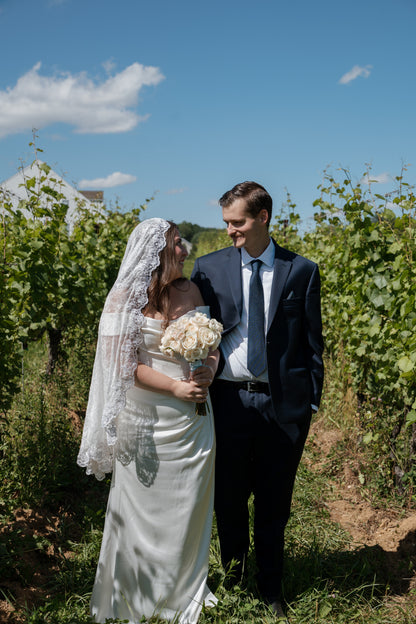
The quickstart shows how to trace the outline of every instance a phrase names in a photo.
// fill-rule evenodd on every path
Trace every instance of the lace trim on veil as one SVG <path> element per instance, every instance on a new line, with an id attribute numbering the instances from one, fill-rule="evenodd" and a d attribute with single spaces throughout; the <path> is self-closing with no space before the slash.
<path id="1" fill-rule="evenodd" d="M 148 301 L 147 291 L 153 272 L 160 264 L 159 254 L 166 245 L 165 235 L 170 226 L 167 221 L 158 218 L 145 220 L 137 226 L 130 236 L 117 279 L 106 300 L 99 326 L 97 346 L 81 445 L 77 460 L 78 465 L 86 468 L 87 474 L 94 474 L 99 481 L 104 478 L 105 474 L 112 471 L 114 453 L 118 438 L 118 430 L 125 431 L 123 423 L 119 422 L 120 415 L 126 404 L 126 391 L 134 385 L 134 377 L 138 359 L 138 350 L 143 340 L 142 329 L 144 318 L 142 311 Z M 146 423 L 146 414 L 141 414 L 141 419 Z"/>

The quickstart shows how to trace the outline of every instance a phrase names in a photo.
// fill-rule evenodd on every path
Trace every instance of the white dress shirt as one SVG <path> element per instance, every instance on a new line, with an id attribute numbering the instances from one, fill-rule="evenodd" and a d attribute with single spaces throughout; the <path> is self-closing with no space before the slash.
<path id="1" fill-rule="evenodd" d="M 249 286 L 252 270 L 251 261 L 256 259 L 251 257 L 243 247 L 241 253 L 242 288 L 243 305 L 240 323 L 228 334 L 221 339 L 220 348 L 225 360 L 225 366 L 219 378 L 232 381 L 253 380 L 268 382 L 267 368 L 259 377 L 254 377 L 247 367 L 248 327 Z M 274 269 L 273 271 L 275 253 L 274 245 L 271 239 L 265 251 L 257 258 L 263 262 L 259 270 L 264 292 L 265 332 L 268 325 L 268 315 Z"/>

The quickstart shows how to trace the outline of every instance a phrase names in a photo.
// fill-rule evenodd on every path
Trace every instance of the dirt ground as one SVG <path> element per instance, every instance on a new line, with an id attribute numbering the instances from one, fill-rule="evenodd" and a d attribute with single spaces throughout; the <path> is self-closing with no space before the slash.
<path id="1" fill-rule="evenodd" d="M 377 546 L 384 551 L 393 569 L 398 569 L 400 562 L 411 561 L 413 565 L 413 572 L 405 580 L 409 590 L 416 589 L 416 510 L 390 509 L 375 506 L 369 502 L 367 492 L 359 482 L 359 457 L 351 455 L 349 461 L 341 466 L 338 472 L 330 476 L 332 494 L 325 499 L 324 503 L 330 514 L 331 519 L 340 525 L 351 535 L 353 541 L 352 548 L 364 546 L 372 547 Z M 335 446 L 341 439 L 341 431 L 334 429 L 329 430 L 322 427 L 322 423 L 318 419 L 312 426 L 308 442 L 313 460 L 307 460 L 311 469 L 321 471 L 326 469 L 328 465 L 328 458 Z"/>
<path id="2" fill-rule="evenodd" d="M 50 578 L 58 569 L 60 557 L 71 557 L 71 552 L 61 552 L 59 541 L 59 527 L 62 522 L 69 521 L 65 514 L 53 514 L 39 510 L 23 509 L 19 508 L 14 513 L 14 521 L 0 530 L 0 538 L 7 543 L 12 534 L 12 542 L 20 544 L 5 565 L 12 565 L 16 561 L 15 569 L 17 573 L 10 573 L 6 581 L 1 583 L 0 606 L 0 624 L 25 623 L 25 617 L 21 610 L 32 605 L 42 598 L 47 597 L 46 587 Z M 14 605 L 5 597 L 11 595 L 14 599 Z"/>

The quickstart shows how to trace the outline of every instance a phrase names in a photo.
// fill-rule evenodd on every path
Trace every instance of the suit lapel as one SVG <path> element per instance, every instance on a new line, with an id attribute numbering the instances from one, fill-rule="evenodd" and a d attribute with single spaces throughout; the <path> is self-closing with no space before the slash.
<path id="1" fill-rule="evenodd" d="M 230 290 L 239 318 L 241 318 L 242 308 L 242 286 L 241 263 L 241 254 L 239 250 L 233 247 L 230 247 L 230 251 L 227 260 L 227 264 L 222 269 L 227 276 Z"/>
<path id="2" fill-rule="evenodd" d="M 269 307 L 268 324 L 267 331 L 269 330 L 275 316 L 287 278 L 290 272 L 292 265 L 291 261 L 283 257 L 280 247 L 275 242 L 275 249 L 274 272 L 272 286 L 270 303 Z"/>
<path id="3" fill-rule="evenodd" d="M 226 263 L 221 269 L 227 277 L 231 295 L 234 302 L 236 314 L 233 312 L 230 317 L 231 325 L 234 326 L 240 321 L 242 310 L 242 287 L 241 264 L 241 254 L 239 250 L 233 247 L 229 247 L 229 252 L 225 259 Z M 284 251 L 273 240 L 275 247 L 274 272 L 272 285 L 268 319 L 268 331 L 275 316 L 282 294 L 284 287 L 292 266 L 292 261 L 285 256 Z"/>

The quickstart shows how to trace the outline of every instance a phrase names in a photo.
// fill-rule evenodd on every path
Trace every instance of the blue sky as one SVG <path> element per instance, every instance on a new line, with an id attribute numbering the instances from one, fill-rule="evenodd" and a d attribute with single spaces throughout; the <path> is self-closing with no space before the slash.
<path id="1" fill-rule="evenodd" d="M 357 182 L 370 162 L 373 176 L 380 178 L 378 193 L 391 190 L 404 162 L 411 165 L 405 177 L 410 184 L 416 182 L 415 79 L 416 53 L 416 2 L 412 0 L 313 0 L 212 0 L 205 2 L 186 0 L 117 0 L 0 0 L 0 182 L 14 174 L 21 160 L 29 162 L 34 158 L 29 145 L 32 127 L 38 128 L 37 146 L 44 150 L 42 158 L 77 188 L 104 189 L 106 202 L 128 209 L 154 196 L 145 214 L 222 228 L 221 212 L 216 203 L 221 194 L 242 180 L 256 180 L 269 189 L 277 212 L 289 191 L 306 225 L 312 224 L 313 204 L 325 168 L 347 167 Z"/>

